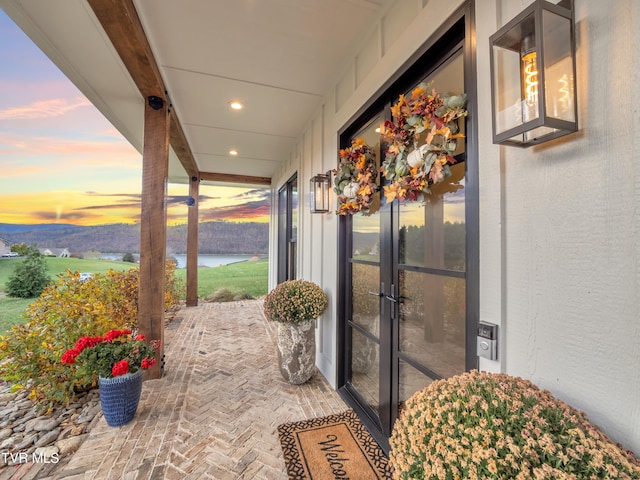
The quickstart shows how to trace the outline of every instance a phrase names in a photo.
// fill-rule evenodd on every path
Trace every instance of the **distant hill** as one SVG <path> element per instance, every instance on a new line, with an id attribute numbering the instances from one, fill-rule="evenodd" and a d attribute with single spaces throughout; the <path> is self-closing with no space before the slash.
<path id="1" fill-rule="evenodd" d="M 35 244 L 43 248 L 66 248 L 73 254 L 81 254 L 91 251 L 106 253 L 139 253 L 140 237 L 140 225 L 116 224 L 84 227 L 84 226 L 52 224 L 24 225 L 0 223 L 0 237 L 10 244 L 18 243 Z M 199 253 L 208 254 L 268 254 L 268 223 L 237 223 L 220 221 L 200 223 L 198 235 L 199 245 Z M 167 226 L 167 249 L 170 254 L 186 253 L 187 225 Z"/>
<path id="2" fill-rule="evenodd" d="M 9 233 L 20 233 L 25 232 L 36 231 L 57 230 L 64 229 L 69 230 L 86 228 L 80 226 L 69 224 L 35 224 L 31 225 L 2 223 L 0 223 L 0 234 Z"/>

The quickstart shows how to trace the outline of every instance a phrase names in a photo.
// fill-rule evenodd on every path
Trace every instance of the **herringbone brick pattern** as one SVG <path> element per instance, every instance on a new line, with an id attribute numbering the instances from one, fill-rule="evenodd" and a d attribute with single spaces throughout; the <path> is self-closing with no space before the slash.
<path id="1" fill-rule="evenodd" d="M 103 418 L 70 461 L 48 478 L 63 479 L 244 479 L 287 479 L 276 429 L 279 424 L 344 411 L 347 407 L 319 373 L 307 384 L 293 387 L 283 380 L 278 370 L 274 344 L 275 328 L 264 319 L 259 300 L 241 302 L 208 304 L 181 310 L 166 328 L 165 337 L 166 366 L 164 378 L 144 382 L 142 397 L 136 416 L 132 422 L 120 428 L 108 427 Z"/>

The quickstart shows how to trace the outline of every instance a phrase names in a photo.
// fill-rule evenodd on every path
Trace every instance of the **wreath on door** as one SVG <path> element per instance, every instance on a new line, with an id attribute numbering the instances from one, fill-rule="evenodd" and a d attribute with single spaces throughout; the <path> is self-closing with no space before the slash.
<path id="1" fill-rule="evenodd" d="M 340 163 L 338 169 L 334 170 L 334 190 L 338 197 L 338 205 L 337 214 L 344 215 L 360 212 L 366 215 L 370 212 L 375 199 L 374 195 L 379 189 L 377 184 L 378 170 L 376 164 L 376 155 L 373 149 L 365 144 L 364 138 L 357 138 L 352 141 L 351 147 L 339 150 Z"/>
<path id="2" fill-rule="evenodd" d="M 459 140 L 465 136 L 460 132 L 459 119 L 467 115 L 466 104 L 467 94 L 453 95 L 441 95 L 434 89 L 429 90 L 428 84 L 422 83 L 408 97 L 400 95 L 398 102 L 391 107 L 392 121 L 385 121 L 383 136 L 389 146 L 385 152 L 385 158 L 379 170 L 390 183 L 384 186 L 384 194 L 387 202 L 411 200 L 416 201 L 425 193 L 430 193 L 429 186 L 438 183 L 451 176 L 450 166 L 456 163 L 454 156 Z M 355 138 L 350 147 L 339 150 L 340 163 L 338 169 L 334 170 L 334 190 L 338 197 L 337 214 L 344 215 L 357 213 L 370 214 L 379 198 L 374 195 L 379 189 L 377 182 L 378 174 L 375 151 L 366 145 L 363 138 Z"/>
<path id="3" fill-rule="evenodd" d="M 428 84 L 422 83 L 411 92 L 409 99 L 400 94 L 398 102 L 391 107 L 392 121 L 386 121 L 384 127 L 384 138 L 390 144 L 385 153 L 385 158 L 380 169 L 391 184 L 384 186 L 384 194 L 387 202 L 409 200 L 418 200 L 423 193 L 430 193 L 429 186 L 441 182 L 452 174 L 449 166 L 457 162 L 453 155 L 460 139 L 465 137 L 460 131 L 458 119 L 467 115 L 466 104 L 466 94 L 452 96 L 439 94 L 435 89 L 429 90 Z"/>

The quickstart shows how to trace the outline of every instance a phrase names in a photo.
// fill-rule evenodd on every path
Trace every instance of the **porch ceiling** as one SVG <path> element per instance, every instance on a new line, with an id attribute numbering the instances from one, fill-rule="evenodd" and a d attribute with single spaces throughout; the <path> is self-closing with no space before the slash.
<path id="1" fill-rule="evenodd" d="M 198 170 L 204 173 L 229 175 L 226 180 L 242 182 L 242 177 L 271 177 L 293 149 L 296 139 L 321 103 L 323 96 L 336 81 L 359 42 L 374 25 L 389 0 L 132 0 L 152 53 Z M 142 148 L 144 98 L 86 0 L 0 0 L 0 5 L 139 152 Z M 169 171 L 170 182 L 186 183 L 189 176 L 172 150 Z M 240 111 L 231 110 L 228 104 L 232 99 L 242 102 L 246 107 Z M 208 175 L 209 183 L 218 183 L 216 175 Z M 233 148 L 240 153 L 234 158 L 227 153 Z"/>

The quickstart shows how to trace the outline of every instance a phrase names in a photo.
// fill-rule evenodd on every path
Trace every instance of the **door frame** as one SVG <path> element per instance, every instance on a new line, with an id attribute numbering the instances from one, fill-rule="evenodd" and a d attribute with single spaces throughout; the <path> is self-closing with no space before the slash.
<path id="1" fill-rule="evenodd" d="M 434 57 L 434 52 L 449 52 L 462 41 L 464 69 L 464 86 L 467 99 L 465 192 L 466 264 L 466 307 L 465 366 L 466 370 L 478 369 L 478 359 L 476 353 L 476 335 L 479 318 L 479 189 L 478 182 L 477 87 L 475 7 L 473 0 L 467 0 L 409 59 L 347 123 L 338 133 L 341 148 L 347 147 L 351 137 L 365 126 L 376 113 L 382 112 L 386 115 L 386 106 L 395 102 L 399 94 L 404 92 L 431 71 L 434 63 L 427 60 Z M 337 329 L 338 361 L 337 384 L 339 394 L 354 410 L 375 439 L 385 451 L 389 452 L 389 438 L 382 434 L 380 422 L 369 414 L 369 407 L 364 405 L 360 397 L 347 387 L 351 339 L 347 337 L 346 319 L 350 308 L 350 296 L 346 289 L 351 268 L 348 261 L 351 250 L 351 217 L 347 215 L 340 218 L 338 229 L 338 321 Z M 397 416 L 397 399 L 393 399 L 387 411 L 380 408 L 381 421 L 389 422 L 391 417 Z M 398 367 L 390 365 L 390 372 Z"/>

